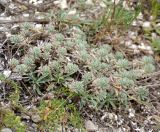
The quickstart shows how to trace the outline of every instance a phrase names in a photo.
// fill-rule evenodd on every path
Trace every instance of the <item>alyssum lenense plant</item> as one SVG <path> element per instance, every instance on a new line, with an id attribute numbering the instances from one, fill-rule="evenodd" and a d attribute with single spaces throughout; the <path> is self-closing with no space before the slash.
<path id="1" fill-rule="evenodd" d="M 85 105 L 89 105 L 94 107 L 98 107 L 109 106 L 116 107 L 118 104 L 127 105 L 128 101 L 131 96 L 135 96 L 138 100 L 146 100 L 148 93 L 146 88 L 137 88 L 139 87 L 135 81 L 142 76 L 152 72 L 155 70 L 153 58 L 146 56 L 141 59 L 133 68 L 132 62 L 126 59 L 121 52 L 114 53 L 111 46 L 106 44 L 101 44 L 95 47 L 88 44 L 86 40 L 86 36 L 84 32 L 79 28 L 73 27 L 66 33 L 71 37 L 66 37 L 65 34 L 57 33 L 58 32 L 50 33 L 52 37 L 51 37 L 49 42 L 44 42 L 40 45 L 30 45 L 27 54 L 22 55 L 21 61 L 17 61 L 20 59 L 12 58 L 9 63 L 11 68 L 15 72 L 27 77 L 22 80 L 34 88 L 34 90 L 41 94 L 52 84 L 53 86 L 52 90 L 60 89 L 64 87 L 79 96 L 79 102 L 81 106 Z M 11 40 L 14 45 L 18 43 L 17 39 L 12 39 L 16 36 L 12 36 Z M 141 92 L 137 91 L 141 90 Z"/>

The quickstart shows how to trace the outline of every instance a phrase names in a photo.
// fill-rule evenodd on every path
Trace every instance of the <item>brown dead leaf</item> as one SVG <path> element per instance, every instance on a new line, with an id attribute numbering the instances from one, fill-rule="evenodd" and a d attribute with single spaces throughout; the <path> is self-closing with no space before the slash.
<path id="1" fill-rule="evenodd" d="M 51 110 L 49 107 L 46 107 L 45 112 L 44 110 L 44 115 L 43 119 L 46 120 L 47 120 L 48 115 L 50 114 Z"/>

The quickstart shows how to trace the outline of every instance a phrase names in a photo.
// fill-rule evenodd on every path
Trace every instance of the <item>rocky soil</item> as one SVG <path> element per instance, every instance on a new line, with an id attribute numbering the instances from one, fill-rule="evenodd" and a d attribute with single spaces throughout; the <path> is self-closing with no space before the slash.
<path id="1" fill-rule="evenodd" d="M 115 30 L 111 33 L 106 35 L 104 41 L 111 44 L 115 46 L 115 49 L 119 49 L 125 53 L 128 59 L 132 59 L 136 61 L 136 59 L 142 56 L 147 55 L 152 55 L 156 61 L 156 71 L 146 78 L 139 80 L 138 83 L 144 85 L 148 88 L 149 92 L 149 100 L 147 104 L 139 104 L 133 101 L 132 106 L 126 109 L 122 108 L 116 109 L 110 109 L 94 110 L 90 108 L 84 108 L 81 114 L 84 120 L 84 126 L 87 131 L 102 132 L 156 132 L 160 131 L 160 55 L 156 52 L 152 46 L 152 39 L 160 39 L 160 20 L 153 21 L 151 14 L 146 18 L 146 13 L 145 15 L 142 11 L 138 16 L 133 22 L 130 28 L 124 31 Z M 0 72 L 6 77 L 20 79 L 18 75 L 14 75 L 8 68 L 8 62 L 11 57 L 11 53 L 5 53 L 9 42 L 9 37 L 13 34 L 17 33 L 20 28 L 20 24 L 23 22 L 30 22 L 34 24 L 37 29 L 39 29 L 45 25 L 46 26 L 50 24 L 50 22 L 44 18 L 44 12 L 47 12 L 49 8 L 54 11 L 59 10 L 63 10 L 72 9 L 67 13 L 71 16 L 75 16 L 78 11 L 78 8 L 75 0 L 58 0 L 54 1 L 48 0 L 42 1 L 44 0 L 0 0 Z M 28 113 L 21 113 L 14 111 L 14 112 L 21 117 L 23 122 L 28 126 L 27 131 L 37 131 L 38 127 L 37 123 L 41 121 L 41 117 L 35 112 L 37 102 L 38 102 L 44 98 L 53 96 L 47 93 L 47 95 L 40 96 L 28 96 L 27 94 L 21 95 L 20 104 L 21 102 L 22 106 L 28 110 Z M 87 9 L 87 11 L 82 14 L 81 18 L 90 17 L 92 18 L 92 15 L 96 18 L 100 10 L 105 6 L 103 2 L 99 2 L 99 5 L 95 5 L 95 2 L 91 0 L 86 0 L 85 6 L 90 6 L 92 10 Z M 10 90 L 0 79 L 0 103 L 2 108 L 12 108 L 11 103 L 7 98 Z M 66 125 L 64 129 L 61 125 L 58 130 L 64 132 L 78 132 L 78 129 L 67 126 Z M 3 126 L 1 129 L 2 132 L 10 132 L 15 131 L 10 128 Z M 98 39 L 97 43 L 101 43 Z M 4 121 L 0 121 L 1 124 Z M 132 2 L 132 7 L 134 4 Z M 67 25 L 65 25 L 67 29 Z"/>

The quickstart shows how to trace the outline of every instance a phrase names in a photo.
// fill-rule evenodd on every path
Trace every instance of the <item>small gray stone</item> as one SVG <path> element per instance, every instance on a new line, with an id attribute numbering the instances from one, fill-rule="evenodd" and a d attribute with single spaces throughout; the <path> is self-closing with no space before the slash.
<path id="1" fill-rule="evenodd" d="M 145 21 L 145 23 L 144 21 L 142 26 L 144 30 L 150 30 L 151 28 L 151 23 L 149 21 Z"/>
<path id="2" fill-rule="evenodd" d="M 5 128 L 1 129 L 1 132 L 11 132 L 13 131 L 9 128 Z"/>
<path id="3" fill-rule="evenodd" d="M 29 120 L 30 118 L 30 116 L 23 114 L 20 116 L 24 119 L 25 119 Z"/>
<path id="4" fill-rule="evenodd" d="M 3 74 L 7 79 L 11 74 L 11 71 L 9 70 L 5 70 L 4 69 Z"/>
<path id="5" fill-rule="evenodd" d="M 0 0 L 0 4 L 2 4 L 4 6 L 9 4 L 9 0 Z"/>
<path id="6" fill-rule="evenodd" d="M 34 122 L 36 123 L 41 121 L 42 120 L 40 116 L 37 114 L 33 115 L 32 116 L 31 118 L 33 121 Z"/>
<path id="7" fill-rule="evenodd" d="M 98 130 L 98 128 L 92 121 L 88 120 L 85 122 L 85 127 L 88 132 L 94 132 Z"/>

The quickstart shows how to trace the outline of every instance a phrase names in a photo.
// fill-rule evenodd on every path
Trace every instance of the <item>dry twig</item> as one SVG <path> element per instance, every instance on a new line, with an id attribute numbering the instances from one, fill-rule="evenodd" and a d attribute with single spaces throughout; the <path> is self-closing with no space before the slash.
<path id="1" fill-rule="evenodd" d="M 42 4 L 38 6 L 36 6 L 32 4 L 24 2 L 17 0 L 11 0 L 16 3 L 24 6 L 28 8 L 29 9 L 36 10 L 40 12 L 46 11 L 47 10 L 54 6 L 56 4 L 52 1 L 47 3 L 42 5 Z"/>
<path id="2" fill-rule="evenodd" d="M 43 24 L 48 24 L 49 22 L 49 20 L 45 19 L 24 19 L 26 18 L 22 19 L 10 20 L 0 20 L 0 24 L 5 24 L 12 23 L 10 24 L 14 23 L 18 23 L 29 22 L 33 22 Z"/>

